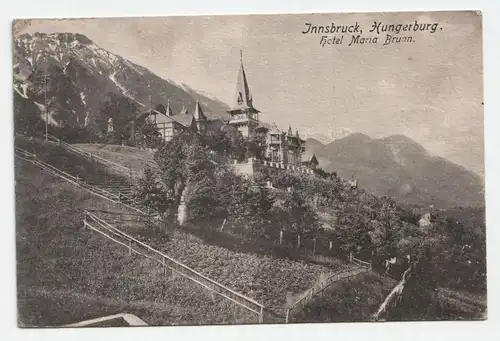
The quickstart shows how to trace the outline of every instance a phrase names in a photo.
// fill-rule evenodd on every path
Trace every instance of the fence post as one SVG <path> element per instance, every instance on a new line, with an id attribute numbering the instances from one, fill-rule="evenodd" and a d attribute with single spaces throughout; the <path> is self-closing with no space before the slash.
<path id="1" fill-rule="evenodd" d="M 93 159 L 92 153 L 89 153 L 90 160 L 92 163 Z"/>
<path id="2" fill-rule="evenodd" d="M 330 241 L 329 244 L 329 251 L 333 250 L 332 249 L 332 241 Z"/>
<path id="3" fill-rule="evenodd" d="M 286 311 L 285 323 L 289 323 L 289 317 L 290 309 L 289 307 Z"/>
<path id="4" fill-rule="evenodd" d="M 79 179 L 79 175 L 77 173 L 76 178 L 76 182 L 78 186 L 80 181 Z"/>
<path id="5" fill-rule="evenodd" d="M 279 244 L 282 245 L 283 237 L 283 230 L 281 229 L 280 231 Z"/>
<path id="6" fill-rule="evenodd" d="M 264 314 L 263 307 L 260 307 L 259 322 L 259 323 L 263 323 L 264 321 Z"/>
<path id="7" fill-rule="evenodd" d="M 129 256 L 133 255 L 132 254 L 131 241 L 131 240 L 129 240 Z"/>
<path id="8" fill-rule="evenodd" d="M 300 235 L 298 235 L 297 247 L 300 249 Z"/>
<path id="9" fill-rule="evenodd" d="M 313 241 L 313 257 L 315 255 L 316 243 L 316 238 L 314 238 Z"/>
<path id="10" fill-rule="evenodd" d="M 349 258 L 349 263 L 352 263 L 353 259 L 352 251 L 351 253 L 350 251 Z"/>
<path id="11" fill-rule="evenodd" d="M 211 285 L 209 290 L 212 301 L 215 302 L 215 296 L 216 298 L 215 292 L 214 285 Z"/>

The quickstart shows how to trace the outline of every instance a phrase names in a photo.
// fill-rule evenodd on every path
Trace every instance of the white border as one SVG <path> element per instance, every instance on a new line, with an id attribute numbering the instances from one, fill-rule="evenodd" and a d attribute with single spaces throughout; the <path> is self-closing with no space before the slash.
<path id="1" fill-rule="evenodd" d="M 2 2 L 1 59 L 2 109 L 0 131 L 2 164 L 0 177 L 2 192 L 1 203 L 3 223 L 0 229 L 1 253 L 0 259 L 2 279 L 0 283 L 1 303 L 0 334 L 4 340 L 74 340 L 111 339 L 115 340 L 176 339 L 192 340 L 223 339 L 253 340 L 278 338 L 287 339 L 390 340 L 430 340 L 448 338 L 455 340 L 489 340 L 500 339 L 500 333 L 494 329 L 494 323 L 498 321 L 498 287 L 500 283 L 495 262 L 499 258 L 498 249 L 500 223 L 495 208 L 499 207 L 499 182 L 500 166 L 496 156 L 500 156 L 499 118 L 500 76 L 498 64 L 500 60 L 499 44 L 500 0 L 460 0 L 429 0 L 407 1 L 405 5 L 399 0 L 360 1 L 351 0 L 335 4 L 330 0 L 282 0 L 276 1 L 262 0 L 240 1 L 234 0 L 164 1 L 142 0 L 138 1 L 98 0 L 75 1 L 67 0 L 23 0 Z M 488 322 L 432 322 L 371 324 L 367 323 L 260 326 L 188 327 L 107 328 L 78 330 L 21 330 L 16 327 L 15 253 L 12 143 L 13 139 L 12 110 L 11 18 L 50 17 L 96 17 L 182 15 L 264 13 L 333 12 L 355 12 L 425 10 L 449 10 L 478 9 L 483 11 L 484 66 L 486 185 L 487 206 L 488 284 Z"/>

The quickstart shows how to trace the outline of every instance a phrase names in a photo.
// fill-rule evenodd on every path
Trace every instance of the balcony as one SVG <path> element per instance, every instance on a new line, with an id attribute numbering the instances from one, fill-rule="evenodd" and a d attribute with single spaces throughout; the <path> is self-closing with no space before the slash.
<path id="1" fill-rule="evenodd" d="M 256 125 L 258 125 L 258 120 L 251 118 L 247 116 L 234 116 L 229 119 L 229 124 L 237 124 L 246 123 Z"/>

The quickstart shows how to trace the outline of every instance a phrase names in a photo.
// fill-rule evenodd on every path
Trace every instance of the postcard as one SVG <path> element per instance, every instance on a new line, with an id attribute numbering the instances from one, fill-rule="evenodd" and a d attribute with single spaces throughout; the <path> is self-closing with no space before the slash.
<path id="1" fill-rule="evenodd" d="M 95 327 L 463 320 L 487 319 L 485 203 L 483 113 L 482 16 L 479 11 L 278 14 L 60 19 L 20 19 L 13 22 L 13 79 L 18 327 Z"/>

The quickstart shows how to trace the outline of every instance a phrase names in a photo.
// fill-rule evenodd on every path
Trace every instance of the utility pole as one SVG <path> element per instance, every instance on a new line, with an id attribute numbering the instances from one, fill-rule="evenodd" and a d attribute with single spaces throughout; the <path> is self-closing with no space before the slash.
<path id="1" fill-rule="evenodd" d="M 43 78 L 44 84 L 44 100 L 45 120 L 45 139 L 48 140 L 48 123 L 49 117 L 48 112 L 47 93 L 47 81 L 50 76 L 49 74 L 45 74 L 37 77 L 35 78 Z"/>
<path id="2" fill-rule="evenodd" d="M 153 119 L 155 126 L 156 124 L 156 115 L 157 115 L 156 111 L 153 111 L 152 104 L 151 86 L 150 82 L 148 81 L 147 87 L 148 89 L 148 100 L 149 112 L 151 116 L 152 114 L 154 118 Z"/>
<path id="3" fill-rule="evenodd" d="M 49 76 L 48 75 L 44 75 L 44 104 L 46 121 L 45 130 L 45 139 L 48 140 L 48 116 L 47 97 L 47 80 Z"/>
<path id="4" fill-rule="evenodd" d="M 153 111 L 152 106 L 152 97 L 153 96 L 149 95 L 149 112 L 153 115 L 154 119 L 154 124 L 156 124 L 156 115 L 157 115 L 156 111 Z"/>

